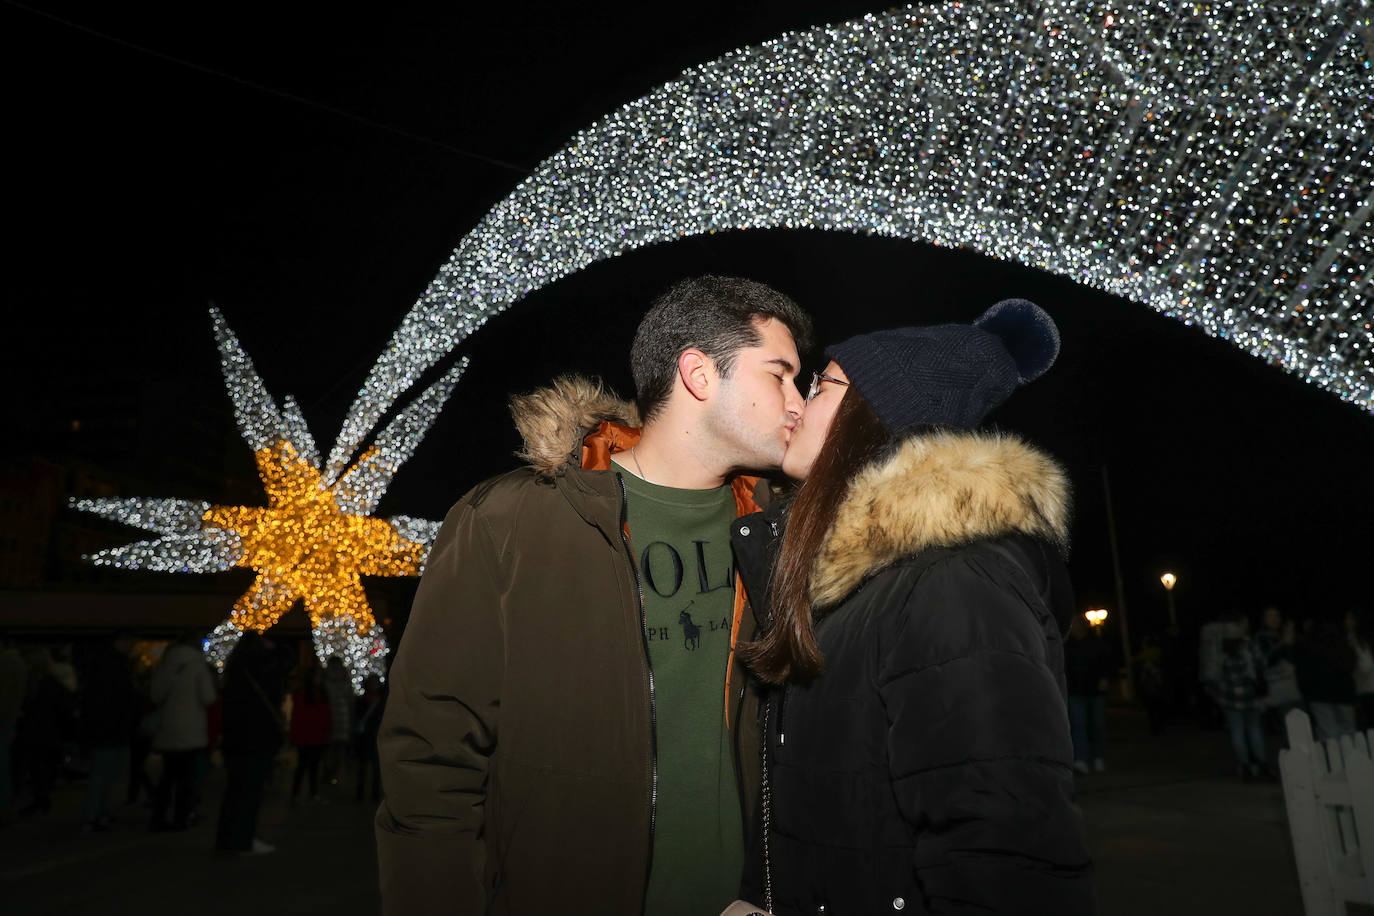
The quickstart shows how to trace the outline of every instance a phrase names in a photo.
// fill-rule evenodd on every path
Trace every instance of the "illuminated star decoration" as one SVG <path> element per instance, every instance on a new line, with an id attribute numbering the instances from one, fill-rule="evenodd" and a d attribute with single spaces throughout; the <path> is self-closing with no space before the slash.
<path id="1" fill-rule="evenodd" d="M 253 452 L 269 499 L 267 507 L 219 506 L 182 500 L 133 498 L 74 501 L 75 507 L 154 532 L 161 537 L 103 551 L 88 558 L 98 565 L 180 572 L 217 572 L 238 566 L 256 569 L 257 579 L 206 641 L 207 657 L 220 668 L 245 630 L 266 631 L 299 600 L 310 618 L 316 653 L 322 665 L 333 655 L 344 661 L 356 691 L 369 675 L 384 675 L 388 644 L 373 615 L 360 576 L 412 576 L 420 573 L 440 523 L 401 516 L 382 520 L 371 516 L 397 470 L 410 456 L 442 408 L 467 364 L 464 358 L 392 420 L 356 462 L 320 469 L 320 456 L 296 401 L 288 395 L 280 412 L 218 309 L 211 312 L 226 383 L 241 433 Z M 376 425 L 348 423 L 355 434 L 345 445 L 344 463 Z"/>
<path id="2" fill-rule="evenodd" d="M 1054 0 L 965 2 L 931 3 L 793 34 L 704 63 L 580 131 L 492 209 L 462 241 L 406 317 L 359 393 L 355 414 L 362 421 L 387 409 L 405 381 L 434 363 L 493 316 L 529 294 L 594 262 L 643 246 L 698 234 L 752 228 L 801 228 L 877 234 L 972 250 L 1035 267 L 1138 302 L 1217 337 L 1374 412 L 1374 232 L 1374 85 L 1370 82 L 1374 35 L 1368 2 L 1167 2 L 1163 0 Z"/>

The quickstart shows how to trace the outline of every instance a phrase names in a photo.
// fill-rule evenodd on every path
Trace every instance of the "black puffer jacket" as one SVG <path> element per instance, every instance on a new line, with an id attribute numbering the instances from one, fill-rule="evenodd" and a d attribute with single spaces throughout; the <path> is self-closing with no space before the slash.
<path id="1" fill-rule="evenodd" d="M 768 707 L 772 826 L 769 843 L 775 912 L 784 916 L 896 913 L 1088 914 L 1096 909 L 1081 817 L 1074 803 L 1061 638 L 1073 609 L 1066 572 L 1052 545 L 1065 543 L 1069 499 L 1064 475 L 1051 460 L 1014 439 L 972 434 L 935 434 L 907 440 L 892 457 L 865 470 L 843 504 L 811 578 L 811 590 L 827 672 L 811 684 L 775 691 Z M 758 513 L 735 523 L 736 554 L 746 586 L 762 591 L 780 525 Z M 743 893 L 746 899 L 762 900 L 761 844 L 754 843 Z"/>

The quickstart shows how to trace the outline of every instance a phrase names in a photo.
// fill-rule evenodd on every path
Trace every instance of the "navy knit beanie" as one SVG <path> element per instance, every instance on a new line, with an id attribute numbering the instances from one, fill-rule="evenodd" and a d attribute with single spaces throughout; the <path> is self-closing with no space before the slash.
<path id="1" fill-rule="evenodd" d="M 1016 388 L 1038 378 L 1055 362 L 1060 346 L 1059 331 L 1047 312 L 1025 299 L 1009 299 L 996 303 L 971 325 L 952 324 L 892 329 L 860 335 L 826 349 L 826 355 L 840 365 L 852 384 L 865 397 L 886 429 L 895 436 L 921 424 L 966 429 L 977 427 L 988 412 L 1003 402 Z"/>

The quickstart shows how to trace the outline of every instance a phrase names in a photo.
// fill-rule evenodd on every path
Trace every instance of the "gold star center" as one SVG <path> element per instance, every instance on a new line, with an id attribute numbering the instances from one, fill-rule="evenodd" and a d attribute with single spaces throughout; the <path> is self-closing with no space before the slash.
<path id="1" fill-rule="evenodd" d="M 293 447 L 284 440 L 254 453 L 269 500 L 268 507 L 214 506 L 202 516 L 202 526 L 236 532 L 244 549 L 237 565 L 254 568 L 258 574 L 253 586 L 235 602 L 231 620 L 240 630 L 266 631 L 299 599 L 303 601 L 313 626 L 338 617 L 352 617 L 360 634 L 368 633 L 376 622 L 360 581 L 360 575 L 400 576 L 417 575 L 424 556 L 424 546 L 403 537 L 391 523 L 381 519 L 345 512 L 338 503 L 334 487 L 325 486 L 320 471 L 298 456 Z"/>

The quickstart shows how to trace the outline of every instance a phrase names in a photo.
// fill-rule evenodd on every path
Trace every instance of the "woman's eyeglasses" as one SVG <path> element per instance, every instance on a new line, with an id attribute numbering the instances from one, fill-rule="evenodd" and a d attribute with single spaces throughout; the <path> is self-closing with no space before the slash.
<path id="1" fill-rule="evenodd" d="M 806 400 L 809 401 L 815 398 L 820 390 L 820 385 L 823 380 L 837 385 L 848 386 L 849 382 L 837 379 L 820 372 L 813 372 L 813 374 Z"/>

